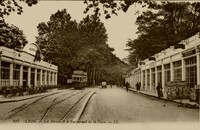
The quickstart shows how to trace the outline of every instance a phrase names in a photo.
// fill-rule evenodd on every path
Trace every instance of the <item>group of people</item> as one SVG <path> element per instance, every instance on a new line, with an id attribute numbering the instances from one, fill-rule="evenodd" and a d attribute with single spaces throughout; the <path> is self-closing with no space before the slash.
<path id="1" fill-rule="evenodd" d="M 158 83 L 157 87 L 156 88 L 158 96 L 158 98 L 163 97 L 163 95 L 162 88 L 163 90 L 161 83 Z M 136 84 L 136 90 L 139 91 L 140 91 L 141 85 L 140 81 L 139 83 L 138 81 Z M 127 81 L 125 84 L 125 86 L 128 93 L 128 87 L 129 89 L 130 85 Z"/>
<path id="2" fill-rule="evenodd" d="M 158 83 L 158 84 L 156 88 L 158 96 L 158 98 L 163 97 L 163 93 L 162 90 L 163 89 L 161 83 Z M 140 91 L 141 85 L 140 81 L 139 83 L 138 81 L 136 84 L 136 90 L 139 91 Z M 102 81 L 101 86 L 102 84 L 102 88 L 107 88 L 107 82 L 106 81 Z M 124 86 L 126 87 L 126 91 L 128 92 L 130 85 L 128 82 L 125 82 Z M 111 87 L 112 89 L 112 85 L 111 83 Z"/>

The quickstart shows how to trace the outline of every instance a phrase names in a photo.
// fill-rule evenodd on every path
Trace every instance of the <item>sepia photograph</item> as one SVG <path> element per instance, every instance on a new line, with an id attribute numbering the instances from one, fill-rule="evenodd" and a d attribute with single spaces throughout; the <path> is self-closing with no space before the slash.
<path id="1" fill-rule="evenodd" d="M 27 129 L 40 130 L 52 130 L 56 129 L 71 130 L 76 130 L 80 129 L 89 130 L 119 130 L 124 129 L 139 130 L 200 130 L 200 124 L 199 98 L 200 92 L 200 2 L 187 0 L 0 0 L 0 129 L 8 129 L 23 130 Z"/>

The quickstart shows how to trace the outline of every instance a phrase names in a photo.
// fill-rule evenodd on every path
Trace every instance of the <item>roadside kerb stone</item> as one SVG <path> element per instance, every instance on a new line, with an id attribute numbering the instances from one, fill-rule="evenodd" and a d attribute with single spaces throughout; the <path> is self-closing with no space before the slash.
<path id="1" fill-rule="evenodd" d="M 178 104 L 178 106 L 183 107 L 195 108 L 199 109 L 199 105 L 198 104 L 194 104 L 194 105 L 189 103 L 185 103 L 172 100 L 160 97 L 162 98 L 160 98 L 162 100 L 168 101 L 174 103 Z M 130 91 L 144 95 L 155 98 L 159 99 L 157 96 L 156 95 L 152 95 L 144 92 L 135 90 L 136 89 L 129 88 Z"/>

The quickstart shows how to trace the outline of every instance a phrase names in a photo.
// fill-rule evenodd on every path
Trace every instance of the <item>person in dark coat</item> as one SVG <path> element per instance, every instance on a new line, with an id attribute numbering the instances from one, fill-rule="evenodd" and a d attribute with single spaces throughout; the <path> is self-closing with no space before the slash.
<path id="1" fill-rule="evenodd" d="M 127 82 L 126 81 L 125 86 L 128 93 L 128 89 L 130 84 Z"/>
<path id="2" fill-rule="evenodd" d="M 162 89 L 161 83 L 158 83 L 157 88 L 156 86 L 158 97 L 158 98 L 162 97 L 162 91 L 161 93 Z"/>
<path id="3" fill-rule="evenodd" d="M 139 90 L 139 86 L 138 81 L 135 86 L 136 86 L 136 90 L 138 91 Z"/>
<path id="4" fill-rule="evenodd" d="M 140 81 L 139 83 L 138 81 L 138 89 L 140 92 L 141 85 Z"/>

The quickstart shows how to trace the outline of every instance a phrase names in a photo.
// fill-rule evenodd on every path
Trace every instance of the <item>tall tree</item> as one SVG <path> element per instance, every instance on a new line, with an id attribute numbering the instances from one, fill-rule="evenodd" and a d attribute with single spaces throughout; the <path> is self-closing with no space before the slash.
<path id="1" fill-rule="evenodd" d="M 199 31 L 200 27 L 199 19 L 200 17 L 199 15 L 200 13 L 199 11 L 200 7 L 199 3 L 173 2 L 164 2 L 160 4 L 159 3 L 152 7 L 137 18 L 136 24 L 138 25 L 138 31 L 137 33 L 139 34 L 138 38 L 133 40 L 129 40 L 127 43 L 128 49 L 130 51 L 129 60 L 133 62 L 133 59 L 137 59 L 137 61 L 135 60 L 137 62 L 144 59 L 149 57 L 161 51 L 162 50 L 179 43 L 180 41 L 185 39 L 195 34 Z"/>
<path id="2" fill-rule="evenodd" d="M 14 48 L 18 47 L 22 48 L 20 47 L 26 46 L 24 45 L 28 43 L 27 42 L 26 38 L 23 33 L 22 30 L 21 30 L 17 27 L 13 25 L 9 26 L 11 25 L 6 24 L 4 20 L 0 20 L 0 46 L 3 46 L 14 49 Z"/>
<path id="3" fill-rule="evenodd" d="M 108 30 L 106 30 L 104 25 L 96 15 L 89 16 L 89 15 L 87 16 L 81 21 L 80 21 L 79 25 L 80 37 L 80 41 L 82 45 L 82 48 L 85 49 L 89 50 L 88 56 L 86 61 L 90 61 L 88 62 L 91 66 L 89 67 L 97 66 L 95 67 L 105 64 L 105 59 L 106 58 L 102 57 L 103 51 L 106 51 L 106 49 L 111 49 L 108 51 L 112 50 L 106 43 L 108 38 L 106 32 Z"/>
<path id="4" fill-rule="evenodd" d="M 61 75 L 67 74 L 71 73 L 71 68 L 73 68 L 73 59 L 76 55 L 76 51 L 79 50 L 78 44 L 79 44 L 78 40 L 79 34 L 77 27 L 77 22 L 72 20 L 70 15 L 65 9 L 61 11 L 58 11 L 50 17 L 50 21 L 46 23 L 43 23 L 45 22 L 39 24 L 38 27 L 39 36 L 36 38 L 37 40 L 36 42 L 40 47 L 44 56 L 44 60 L 50 62 L 59 66 L 59 70 Z"/>
<path id="5" fill-rule="evenodd" d="M 37 43 L 40 47 L 42 51 L 44 56 L 44 60 L 52 63 L 58 65 L 59 69 L 59 76 L 68 76 L 69 79 L 73 71 L 77 69 L 87 71 L 90 85 L 95 84 L 98 77 L 98 82 L 100 82 L 100 75 L 105 72 L 106 69 L 111 68 L 110 66 L 120 63 L 120 60 L 112 53 L 114 49 L 109 47 L 107 43 L 107 38 L 106 29 L 103 24 L 98 17 L 94 15 L 90 16 L 89 15 L 85 18 L 79 23 L 76 23 L 76 21 L 71 20 L 71 15 L 65 10 L 61 10 L 63 11 L 58 11 L 50 17 L 50 21 L 46 23 L 39 23 L 38 28 L 39 35 L 37 38 Z"/>

